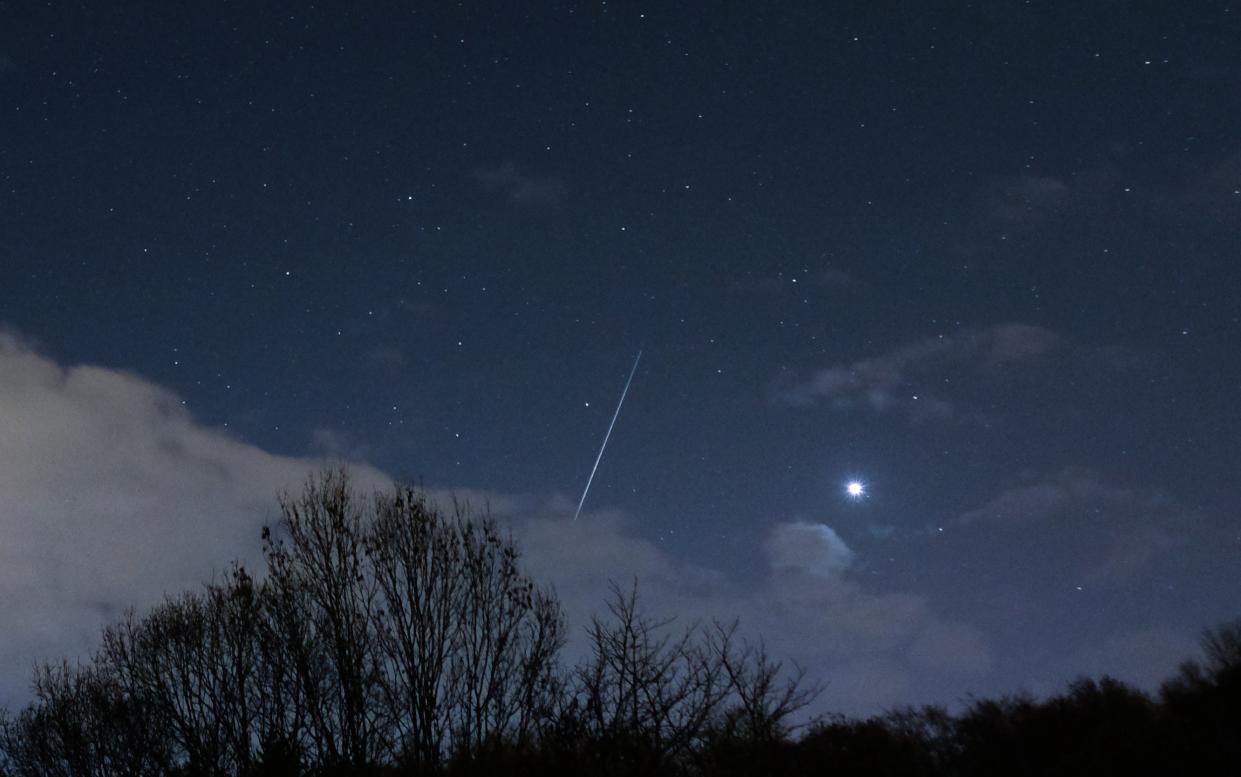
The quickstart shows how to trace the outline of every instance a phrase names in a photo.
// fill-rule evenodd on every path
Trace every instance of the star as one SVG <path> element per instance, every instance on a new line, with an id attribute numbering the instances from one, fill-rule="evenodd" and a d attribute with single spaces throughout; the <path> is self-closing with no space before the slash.
<path id="1" fill-rule="evenodd" d="M 866 487 L 864 483 L 858 480 L 851 480 L 845 485 L 845 494 L 852 499 L 857 500 L 864 498 L 866 495 Z"/>

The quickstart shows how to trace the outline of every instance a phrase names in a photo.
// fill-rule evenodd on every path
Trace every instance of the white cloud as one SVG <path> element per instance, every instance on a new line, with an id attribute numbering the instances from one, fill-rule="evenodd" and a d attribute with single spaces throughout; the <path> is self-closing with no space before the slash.
<path id="1" fill-rule="evenodd" d="M 130 606 L 147 607 L 166 593 L 196 587 L 233 559 L 256 560 L 261 526 L 277 517 L 275 495 L 282 489 L 296 490 L 322 460 L 275 456 L 194 421 L 175 395 L 135 375 L 97 367 L 64 368 L 9 335 L 0 335 L 0 540 L 0 700 L 21 698 L 34 660 L 87 654 L 97 644 L 99 629 Z M 991 662 L 981 637 L 966 626 L 942 621 L 920 595 L 870 592 L 850 576 L 855 554 L 829 526 L 804 522 L 778 523 L 755 554 L 763 573 L 756 582 L 674 556 L 640 536 L 623 513 L 594 512 L 572 521 L 564 504 L 530 497 L 436 490 L 437 501 L 454 497 L 491 510 L 513 527 L 531 575 L 554 586 L 565 605 L 575 639 L 568 656 L 581 649 L 582 628 L 607 599 L 610 580 L 623 585 L 638 577 L 641 596 L 654 615 L 676 615 L 682 623 L 740 618 L 744 632 L 765 639 L 773 654 L 795 660 L 829 683 L 822 709 L 870 712 L 917 697 L 937 698 L 928 682 L 986 670 Z M 386 480 L 380 472 L 356 466 L 355 479 L 366 490 Z"/>
<path id="2" fill-rule="evenodd" d="M 277 491 L 298 487 L 320 461 L 275 456 L 194 421 L 173 394 L 135 375 L 93 366 L 64 368 L 29 348 L 13 335 L 0 333 L 0 550 L 0 621 L 6 628 L 0 644 L 0 699 L 24 685 L 35 659 L 77 656 L 94 648 L 100 628 L 127 607 L 149 605 L 165 594 L 199 585 L 233 559 L 255 560 L 261 526 L 275 517 Z M 360 478 L 378 479 L 378 473 L 362 469 Z"/>
<path id="3" fill-rule="evenodd" d="M 832 528 L 822 524 L 795 522 L 778 525 L 767 541 L 767 550 L 772 568 L 778 571 L 797 570 L 822 578 L 832 579 L 840 576 L 852 563 L 854 554 Z"/>
<path id="4" fill-rule="evenodd" d="M 818 709 L 865 714 L 917 699 L 944 701 L 943 694 L 963 678 L 988 672 L 993 664 L 983 635 L 968 626 L 941 619 L 923 597 L 909 593 L 872 593 L 848 575 L 855 555 L 829 526 L 804 521 L 773 525 L 764 544 L 766 572 L 758 581 L 743 582 L 722 571 L 675 559 L 633 532 L 622 514 L 584 514 L 576 524 L 561 511 L 536 510 L 525 516 L 511 516 L 528 566 L 538 578 L 552 583 L 563 601 L 576 634 L 607 597 L 609 580 L 624 586 L 637 577 L 640 597 L 653 616 L 678 616 L 678 623 L 739 619 L 744 633 L 763 639 L 775 656 L 798 662 L 829 685 Z"/>

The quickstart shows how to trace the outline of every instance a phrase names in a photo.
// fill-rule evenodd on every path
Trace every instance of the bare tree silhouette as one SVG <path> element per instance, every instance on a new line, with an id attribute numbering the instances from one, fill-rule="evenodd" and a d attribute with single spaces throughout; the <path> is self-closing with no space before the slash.
<path id="1" fill-rule="evenodd" d="M 131 611 L 104 631 L 97 653 L 80 665 L 41 663 L 33 675 L 34 701 L 15 714 L 0 711 L 0 777 L 103 777 L 141 775 L 245 777 L 346 774 L 813 775 L 1074 775 L 1241 775 L 1241 620 L 1204 631 L 1201 658 L 1187 662 L 1153 697 L 1111 678 L 1077 680 L 1062 693 L 1042 700 L 1025 695 L 973 701 L 956 716 L 938 708 L 906 709 L 862 721 L 836 717 L 805 721 L 805 709 L 823 688 L 770 656 L 762 642 L 746 642 L 735 623 L 683 624 L 649 615 L 640 607 L 637 581 L 625 589 L 613 583 L 605 611 L 585 627 L 588 655 L 574 668 L 559 664 L 567 630 L 557 597 L 523 573 L 517 546 L 488 513 L 460 503 L 443 510 L 417 488 L 401 487 L 364 497 L 341 469 L 312 475 L 298 495 L 282 495 L 280 521 L 262 532 L 266 568 L 254 574 L 235 564 L 200 591 L 170 597 L 141 615 Z"/>

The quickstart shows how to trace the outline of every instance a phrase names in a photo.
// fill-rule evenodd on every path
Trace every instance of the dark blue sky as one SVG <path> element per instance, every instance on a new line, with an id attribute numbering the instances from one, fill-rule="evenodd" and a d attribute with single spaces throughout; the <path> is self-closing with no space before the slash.
<path id="1" fill-rule="evenodd" d="M 672 564 L 721 571 L 715 605 L 813 567 L 782 555 L 788 527 L 826 527 L 824 590 L 845 590 L 870 624 L 915 599 L 922 624 L 873 655 L 847 612 L 823 620 L 826 676 L 860 663 L 880 677 L 923 665 L 944 673 L 932 686 L 898 685 L 875 704 L 1026 687 L 1041 689 L 1077 671 L 1111 670 L 1148 685 L 1169 669 L 1200 627 L 1241 613 L 1239 338 L 1241 334 L 1241 10 L 1223 2 L 1150 4 L 1113 1 L 1089 3 L 680 3 L 460 4 L 0 3 L 0 322 L 40 364 L 95 365 L 171 391 L 197 425 L 283 458 L 337 455 L 436 486 L 518 496 L 560 516 L 575 505 L 636 351 L 646 351 L 580 520 L 606 509 L 625 515 L 623 534 Z M 982 652 L 974 672 L 921 660 L 916 633 Z M 17 402 L 0 422 L 14 452 L 44 435 Z M 841 491 L 850 476 L 868 482 L 868 498 L 851 503 Z"/>

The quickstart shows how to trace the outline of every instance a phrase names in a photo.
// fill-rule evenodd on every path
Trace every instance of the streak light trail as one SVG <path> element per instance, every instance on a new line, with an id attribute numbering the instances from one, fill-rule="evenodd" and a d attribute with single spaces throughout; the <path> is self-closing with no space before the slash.
<path id="1" fill-rule="evenodd" d="M 574 522 L 578 519 L 604 452 L 635 373 L 643 351 L 639 350 L 632 368 L 623 390 L 619 401 L 606 433 L 573 518 Z"/>

